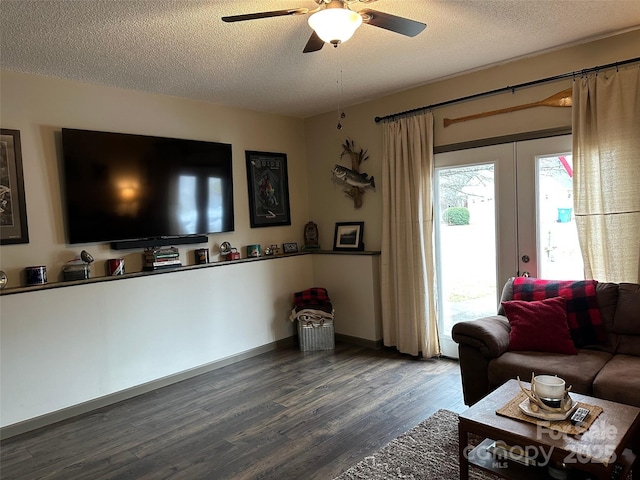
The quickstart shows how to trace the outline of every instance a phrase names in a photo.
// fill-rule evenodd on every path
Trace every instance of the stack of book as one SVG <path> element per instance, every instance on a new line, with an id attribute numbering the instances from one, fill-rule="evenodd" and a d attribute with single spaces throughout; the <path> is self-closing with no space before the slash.
<path id="1" fill-rule="evenodd" d="M 181 259 L 180 261 L 178 248 L 174 247 L 167 248 L 149 248 L 144 253 L 144 270 L 156 270 L 164 268 L 178 267 L 182 266 Z"/>

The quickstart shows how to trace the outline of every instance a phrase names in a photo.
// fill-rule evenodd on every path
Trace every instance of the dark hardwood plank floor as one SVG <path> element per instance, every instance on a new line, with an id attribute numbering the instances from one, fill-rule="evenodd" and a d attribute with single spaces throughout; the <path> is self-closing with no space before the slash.
<path id="1" fill-rule="evenodd" d="M 320 352 L 301 352 L 295 348 L 275 350 L 93 412 L 2 441 L 0 445 L 0 477 L 4 480 L 71 479 L 279 479 L 331 479 L 441 408 L 459 412 L 464 410 L 458 362 L 448 359 L 415 359 L 388 349 L 374 350 L 338 343 L 335 350 Z"/>

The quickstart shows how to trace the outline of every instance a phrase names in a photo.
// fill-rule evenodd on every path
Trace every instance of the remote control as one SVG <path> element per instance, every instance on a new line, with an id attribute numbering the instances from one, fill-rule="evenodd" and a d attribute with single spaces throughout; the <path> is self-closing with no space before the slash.
<path id="1" fill-rule="evenodd" d="M 577 425 L 578 426 L 584 422 L 585 418 L 586 418 L 590 411 L 588 409 L 580 407 L 576 409 L 576 410 L 571 416 L 570 420 L 573 425 Z"/>

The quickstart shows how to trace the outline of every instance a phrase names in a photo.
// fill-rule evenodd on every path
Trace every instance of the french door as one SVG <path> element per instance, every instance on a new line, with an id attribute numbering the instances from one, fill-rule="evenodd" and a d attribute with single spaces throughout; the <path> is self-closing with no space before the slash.
<path id="1" fill-rule="evenodd" d="M 435 199 L 434 212 L 439 333 L 444 356 L 457 357 L 457 346 L 451 339 L 451 328 L 456 323 L 495 314 L 503 285 L 509 277 L 521 275 L 552 279 L 583 279 L 582 263 L 572 211 L 573 201 L 571 135 L 554 137 L 459 150 L 435 155 Z"/>

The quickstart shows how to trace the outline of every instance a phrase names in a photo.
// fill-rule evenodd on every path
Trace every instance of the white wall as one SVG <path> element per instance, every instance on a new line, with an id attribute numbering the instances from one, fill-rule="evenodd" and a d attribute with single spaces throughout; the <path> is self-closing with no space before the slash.
<path id="1" fill-rule="evenodd" d="M 292 293 L 313 286 L 311 255 L 296 256 L 201 268 L 16 294 L 3 296 L 0 334 L 0 425 L 4 427 L 201 366 L 292 336 L 295 330 L 288 318 L 291 308 Z"/>
<path id="2" fill-rule="evenodd" d="M 382 339 L 382 327 L 380 313 L 381 309 L 380 300 L 380 259 L 379 255 L 335 254 L 329 255 L 313 255 L 313 261 L 314 283 L 327 289 L 335 310 L 334 328 L 336 333 L 360 339 L 368 340 L 374 343 Z"/>

